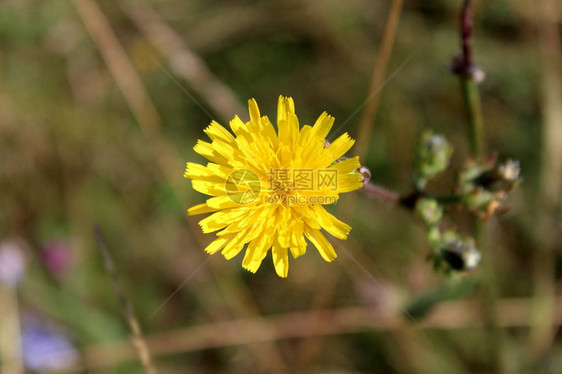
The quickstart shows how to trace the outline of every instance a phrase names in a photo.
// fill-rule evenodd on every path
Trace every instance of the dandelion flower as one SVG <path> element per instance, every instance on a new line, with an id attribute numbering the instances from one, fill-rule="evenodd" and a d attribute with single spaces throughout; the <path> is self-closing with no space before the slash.
<path id="1" fill-rule="evenodd" d="M 188 215 L 213 213 L 199 222 L 204 233 L 216 232 L 217 238 L 206 247 L 205 251 L 212 254 L 220 251 L 226 259 L 232 259 L 246 247 L 242 267 L 255 274 L 270 249 L 277 274 L 281 277 L 287 277 L 289 252 L 296 258 L 304 254 L 307 247 L 307 239 L 315 246 L 324 260 L 331 262 L 337 256 L 331 244 L 323 234 L 322 229 L 337 238 L 346 239 L 351 228 L 328 212 L 323 206 L 337 202 L 340 193 L 349 192 L 362 187 L 358 157 L 344 159 L 343 155 L 352 147 L 354 141 L 345 133 L 330 144 L 325 139 L 334 122 L 334 118 L 324 112 L 312 127 L 307 125 L 300 128 L 292 98 L 280 97 L 278 102 L 277 132 L 267 116 L 261 116 L 255 99 L 249 100 L 250 121 L 245 123 L 237 116 L 229 123 L 232 133 L 214 121 L 204 130 L 212 142 L 199 140 L 193 150 L 211 161 L 205 166 L 188 162 L 185 177 L 191 179 L 193 188 L 201 193 L 213 196 L 206 201 L 187 210 Z"/>

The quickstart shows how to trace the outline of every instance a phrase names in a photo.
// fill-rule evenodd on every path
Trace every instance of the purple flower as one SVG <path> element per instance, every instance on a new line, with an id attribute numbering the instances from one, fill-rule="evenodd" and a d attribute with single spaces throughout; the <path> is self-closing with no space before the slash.
<path id="1" fill-rule="evenodd" d="M 73 260 L 71 251 L 69 247 L 66 242 L 60 241 L 53 241 L 47 243 L 43 248 L 42 253 L 42 257 L 45 265 L 53 274 L 57 276 L 61 276 L 65 275 L 73 264 Z"/>

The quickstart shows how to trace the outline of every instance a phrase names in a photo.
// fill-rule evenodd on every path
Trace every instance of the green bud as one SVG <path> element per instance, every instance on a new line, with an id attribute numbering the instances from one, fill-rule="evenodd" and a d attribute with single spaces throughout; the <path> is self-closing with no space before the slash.
<path id="1" fill-rule="evenodd" d="M 420 198 L 416 204 L 416 212 L 420 217 L 425 224 L 429 226 L 436 225 L 441 219 L 443 215 L 443 210 L 436 200 L 427 198 Z"/>
<path id="2" fill-rule="evenodd" d="M 426 183 L 435 176 L 445 170 L 448 166 L 452 152 L 452 148 L 444 136 L 427 131 L 422 134 L 416 153 L 415 162 L 415 170 L 414 181 L 417 188 L 421 190 L 425 188 Z"/>

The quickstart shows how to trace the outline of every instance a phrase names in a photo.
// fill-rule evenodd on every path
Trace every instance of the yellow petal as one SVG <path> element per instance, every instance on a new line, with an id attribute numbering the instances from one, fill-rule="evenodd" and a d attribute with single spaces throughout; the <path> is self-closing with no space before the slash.
<path id="1" fill-rule="evenodd" d="M 286 278 L 288 274 L 289 262 L 287 248 L 280 247 L 279 243 L 274 243 L 272 250 L 272 257 L 276 272 L 279 277 Z"/>
<path id="2" fill-rule="evenodd" d="M 299 257 L 304 254 L 305 254 L 306 250 L 306 246 L 295 247 L 291 246 L 290 249 L 292 255 L 295 259 Z"/>
<path id="3" fill-rule="evenodd" d="M 186 170 L 183 177 L 190 179 L 204 180 L 214 182 L 220 182 L 224 183 L 225 178 L 223 173 L 217 173 L 218 170 L 213 170 L 212 168 L 206 167 L 202 165 L 188 162 L 186 165 Z M 215 164 L 209 163 L 209 165 L 219 165 Z M 229 170 L 229 168 L 223 167 L 224 169 Z"/>
<path id="4" fill-rule="evenodd" d="M 197 180 L 192 180 L 192 185 L 195 190 L 202 193 L 213 196 L 222 196 L 226 194 L 225 189 L 225 185 L 224 181 L 220 182 L 211 181 Z"/>
<path id="5" fill-rule="evenodd" d="M 271 246 L 271 244 L 268 245 L 265 241 L 261 241 L 255 245 L 255 249 L 251 251 L 247 251 L 242 264 L 243 268 L 253 273 L 257 272 L 263 260 L 266 256 Z M 256 239 L 250 243 L 248 249 L 254 242 L 259 241 Z"/>
<path id="6" fill-rule="evenodd" d="M 315 124 L 312 128 L 312 136 L 319 137 L 325 139 L 333 125 L 335 119 L 324 111 L 317 120 Z"/>
<path id="7" fill-rule="evenodd" d="M 206 203 L 201 203 L 203 204 L 199 204 L 192 207 L 187 210 L 187 215 L 191 216 L 193 215 L 197 215 L 217 211 L 217 209 L 209 207 Z"/>
<path id="8" fill-rule="evenodd" d="M 216 121 L 212 121 L 211 123 L 204 131 L 213 141 L 217 139 L 221 140 L 228 143 L 234 142 L 235 140 L 231 133 Z"/>
<path id="9" fill-rule="evenodd" d="M 211 143 L 206 142 L 202 140 L 198 140 L 198 141 L 194 148 L 195 152 L 201 155 L 209 160 L 219 164 L 226 165 L 228 160 L 228 159 L 223 156 L 213 149 L 213 147 Z"/>
<path id="10" fill-rule="evenodd" d="M 345 133 L 339 137 L 332 143 L 324 149 L 323 155 L 320 160 L 319 167 L 322 168 L 328 167 L 331 163 L 335 161 L 346 153 L 354 144 L 354 140 L 350 138 L 348 134 Z"/>
<path id="11" fill-rule="evenodd" d="M 336 169 L 340 175 L 343 174 L 347 174 L 351 173 L 355 171 L 360 167 L 359 158 L 357 155 L 356 157 L 350 158 L 340 162 L 336 162 L 334 165 L 330 166 L 330 169 Z"/>
<path id="12" fill-rule="evenodd" d="M 244 246 L 248 241 L 246 237 L 244 232 L 239 232 L 235 237 L 228 241 L 221 253 L 225 258 L 225 259 L 229 260 L 235 257 L 242 250 Z"/>
<path id="13" fill-rule="evenodd" d="M 235 135 L 236 134 L 238 137 L 240 131 L 246 131 L 246 126 L 244 122 L 236 115 L 230 122 L 229 124 L 231 129 Z"/>
<path id="14" fill-rule="evenodd" d="M 247 101 L 249 102 L 248 103 L 250 116 L 250 119 L 252 122 L 259 123 L 260 117 L 260 112 L 257 103 L 254 98 Z"/>
<path id="15" fill-rule="evenodd" d="M 214 174 L 222 179 L 227 179 L 228 177 L 234 170 L 233 168 L 221 165 L 214 163 L 208 163 L 207 166 L 207 170 L 208 170 Z"/>
<path id="16" fill-rule="evenodd" d="M 330 262 L 337 257 L 337 255 L 334 250 L 331 244 L 319 230 L 315 230 L 310 228 L 305 228 L 305 235 L 315 246 L 324 260 Z"/>
<path id="17" fill-rule="evenodd" d="M 337 191 L 340 193 L 350 192 L 362 188 L 363 185 L 361 181 L 361 174 L 357 173 L 353 173 L 355 174 L 338 175 L 338 179 L 337 184 L 338 188 Z"/>
<path id="18" fill-rule="evenodd" d="M 213 254 L 217 252 L 223 248 L 227 242 L 231 240 L 232 236 L 227 236 L 223 237 L 220 237 L 215 240 L 208 245 L 205 249 L 205 252 L 210 253 L 208 254 Z"/>
<path id="19" fill-rule="evenodd" d="M 204 233 L 208 233 L 216 231 L 233 223 L 240 219 L 248 213 L 242 209 L 235 210 L 231 209 L 229 210 L 219 211 L 200 221 L 199 224 L 201 226 Z"/>
<path id="20" fill-rule="evenodd" d="M 313 210 L 315 214 L 316 221 L 322 226 L 322 228 L 332 235 L 340 239 L 346 239 L 349 234 L 351 227 L 338 219 L 327 211 L 323 206 L 319 205 L 314 205 Z"/>
<path id="21" fill-rule="evenodd" d="M 278 101 L 277 123 L 278 122 L 282 120 L 287 120 L 289 115 L 295 113 L 295 109 L 294 102 L 292 98 L 288 97 L 279 96 Z"/>
<path id="22" fill-rule="evenodd" d="M 239 207 L 241 205 L 231 200 L 233 199 L 228 196 L 217 196 L 219 197 L 214 197 L 207 200 L 206 204 L 207 204 L 209 208 L 216 210 L 221 210 L 231 208 Z"/>

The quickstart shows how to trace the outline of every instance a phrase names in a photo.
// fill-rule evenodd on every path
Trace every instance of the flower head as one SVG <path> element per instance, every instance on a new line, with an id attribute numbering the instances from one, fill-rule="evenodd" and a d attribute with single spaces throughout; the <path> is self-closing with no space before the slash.
<path id="1" fill-rule="evenodd" d="M 339 160 L 352 146 L 354 141 L 345 133 L 328 145 L 325 139 L 334 122 L 334 118 L 324 112 L 312 127 L 307 125 L 300 128 L 292 98 L 280 97 L 278 103 L 277 132 L 267 116 L 261 116 L 255 99 L 249 100 L 250 121 L 244 123 L 237 115 L 230 123 L 232 133 L 214 121 L 204 130 L 213 142 L 199 141 L 193 150 L 211 161 L 205 166 L 188 162 L 185 177 L 191 179 L 193 189 L 211 196 L 206 202 L 188 209 L 188 215 L 214 212 L 199 223 L 204 233 L 217 232 L 217 238 L 205 249 L 210 255 L 219 251 L 228 259 L 234 258 L 247 245 L 242 265 L 246 269 L 255 273 L 270 249 L 277 274 L 286 278 L 288 271 L 288 252 L 295 258 L 305 253 L 307 246 L 306 238 L 316 247 L 322 257 L 329 262 L 337 256 L 331 244 L 322 233 L 322 229 L 339 239 L 345 239 L 351 228 L 328 212 L 323 206 L 337 201 L 339 194 L 362 188 L 361 175 L 357 170 L 360 166 L 358 157 Z"/>

